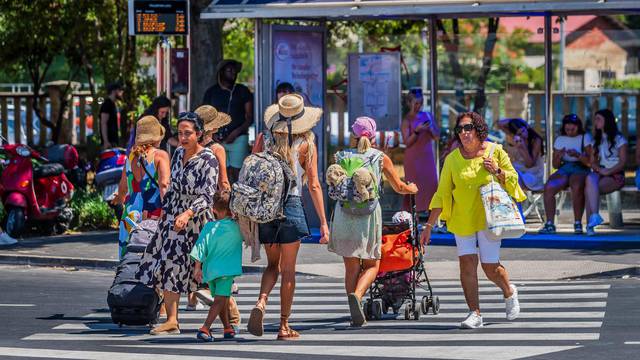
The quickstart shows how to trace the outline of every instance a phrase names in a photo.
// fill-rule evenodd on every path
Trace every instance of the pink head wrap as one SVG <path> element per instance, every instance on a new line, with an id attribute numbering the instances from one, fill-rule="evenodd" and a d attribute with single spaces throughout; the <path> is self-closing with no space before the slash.
<path id="1" fill-rule="evenodd" d="M 352 130 L 355 136 L 359 138 L 365 136 L 370 139 L 374 139 L 376 135 L 376 123 L 374 119 L 364 116 L 362 116 L 357 118 L 352 126 Z"/>

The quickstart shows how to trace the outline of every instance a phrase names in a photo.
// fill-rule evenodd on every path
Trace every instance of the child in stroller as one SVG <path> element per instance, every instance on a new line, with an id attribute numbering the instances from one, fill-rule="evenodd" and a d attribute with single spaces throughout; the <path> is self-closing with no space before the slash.
<path id="1" fill-rule="evenodd" d="M 369 297 L 363 304 L 363 309 L 367 320 L 379 320 L 391 309 L 394 314 L 398 314 L 401 307 L 405 304 L 404 315 L 405 320 L 413 319 L 419 320 L 421 312 L 426 315 L 431 308 L 433 314 L 438 314 L 440 305 L 439 298 L 434 295 L 424 265 L 423 256 L 424 252 L 419 240 L 416 215 L 414 199 L 412 195 L 411 200 L 412 213 L 404 212 L 399 212 L 394 215 L 392 223 L 383 225 L 382 254 L 379 271 L 376 279 L 369 289 Z M 421 288 L 429 293 L 417 301 L 417 292 Z"/>

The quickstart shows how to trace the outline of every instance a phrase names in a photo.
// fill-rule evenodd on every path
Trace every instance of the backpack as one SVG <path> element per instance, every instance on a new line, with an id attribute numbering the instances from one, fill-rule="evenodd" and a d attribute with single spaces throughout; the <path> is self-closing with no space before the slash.
<path id="1" fill-rule="evenodd" d="M 273 151 L 266 150 L 262 152 L 250 155 L 246 158 L 240 171 L 238 181 L 232 185 L 230 201 L 230 209 L 237 215 L 244 216 L 257 223 L 265 223 L 284 218 L 283 209 L 289 193 L 296 183 L 296 178 L 288 163 Z"/>
<path id="2" fill-rule="evenodd" d="M 329 168 L 327 172 L 328 195 L 332 199 L 337 201 L 345 213 L 352 215 L 370 215 L 376 210 L 382 190 L 381 181 L 382 181 L 381 170 L 382 151 L 371 149 L 363 154 L 352 151 L 340 151 L 335 156 L 336 163 Z M 372 179 L 371 183 L 366 188 L 367 197 L 362 199 L 362 194 L 353 178 L 358 172 L 362 174 L 362 170 L 366 170 L 370 175 Z M 333 174 L 340 174 L 337 178 L 329 179 Z"/>

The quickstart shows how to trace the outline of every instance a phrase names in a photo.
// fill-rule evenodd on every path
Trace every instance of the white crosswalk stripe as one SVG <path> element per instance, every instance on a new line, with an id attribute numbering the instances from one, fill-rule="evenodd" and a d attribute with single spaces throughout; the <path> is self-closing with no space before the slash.
<path id="1" fill-rule="evenodd" d="M 279 320 L 279 293 L 277 287 L 271 295 L 265 318 L 265 335 L 260 338 L 247 334 L 245 326 L 235 340 L 216 341 L 212 344 L 196 343 L 195 332 L 206 316 L 206 311 L 185 312 L 186 298 L 181 299 L 180 317 L 182 334 L 170 336 L 150 336 L 146 327 L 119 327 L 111 322 L 107 309 L 101 309 L 74 321 L 69 321 L 24 337 L 33 347 L 0 347 L 0 354 L 17 357 L 43 357 L 61 359 L 109 359 L 134 357 L 138 359 L 200 359 L 204 356 L 213 356 L 223 359 L 275 359 L 284 356 L 310 356 L 331 359 L 343 356 L 352 356 L 376 358 L 495 359 L 511 360 L 571 350 L 598 340 L 607 305 L 607 299 L 610 285 L 596 281 L 536 281 L 518 282 L 522 311 L 518 320 L 505 321 L 504 300 L 496 287 L 485 281 L 480 282 L 481 303 L 485 327 L 477 330 L 459 330 L 458 325 L 468 312 L 461 289 L 456 281 L 434 281 L 432 285 L 441 302 L 441 312 L 437 315 L 424 315 L 418 320 L 403 320 L 403 315 L 388 314 L 383 321 L 371 321 L 364 328 L 356 329 L 349 327 L 349 312 L 342 282 L 301 278 L 298 281 L 290 325 L 301 332 L 302 338 L 294 342 L 275 342 Z M 251 282 L 239 282 L 240 292 L 236 297 L 245 324 L 258 294 L 259 284 L 254 276 Z M 79 350 L 71 346 L 77 341 L 99 347 L 99 351 Z M 54 341 L 61 346 L 55 349 L 41 349 L 37 344 L 45 341 Z M 214 338 L 222 337 L 218 321 L 214 326 Z"/>

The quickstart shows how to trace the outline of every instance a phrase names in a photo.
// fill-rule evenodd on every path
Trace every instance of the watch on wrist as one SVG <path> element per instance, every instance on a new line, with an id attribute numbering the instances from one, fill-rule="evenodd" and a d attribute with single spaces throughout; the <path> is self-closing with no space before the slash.
<path id="1" fill-rule="evenodd" d="M 501 168 L 498 168 L 496 171 L 496 175 L 500 175 L 502 172 Z"/>

